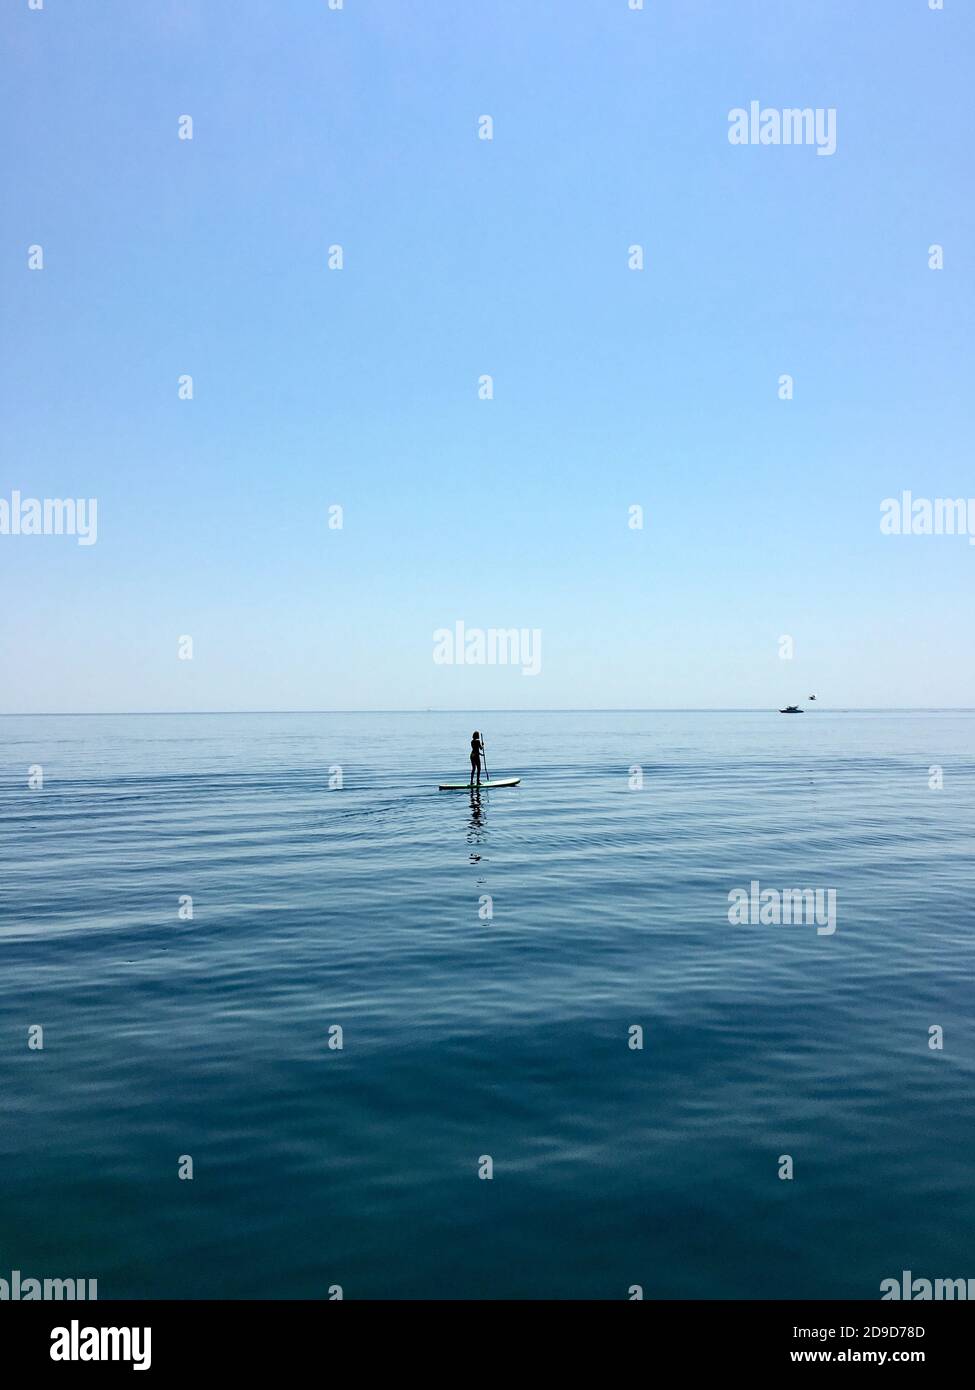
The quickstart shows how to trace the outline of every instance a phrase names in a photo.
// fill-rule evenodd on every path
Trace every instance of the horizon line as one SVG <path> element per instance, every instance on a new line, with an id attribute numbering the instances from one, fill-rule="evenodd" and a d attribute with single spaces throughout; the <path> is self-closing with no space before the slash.
<path id="1" fill-rule="evenodd" d="M 509 707 L 489 709 L 470 707 L 447 708 L 433 707 L 355 709 L 236 709 L 180 710 L 25 711 L 0 711 L 0 718 L 63 717 L 178 717 L 234 715 L 347 715 L 380 714 L 470 714 L 478 716 L 497 714 L 612 713 L 760 713 L 781 712 L 778 707 L 704 707 L 549 707 L 543 708 Z M 909 712 L 975 712 L 975 706 L 825 706 L 815 701 L 815 708 L 833 713 L 875 712 L 880 713 Z"/>

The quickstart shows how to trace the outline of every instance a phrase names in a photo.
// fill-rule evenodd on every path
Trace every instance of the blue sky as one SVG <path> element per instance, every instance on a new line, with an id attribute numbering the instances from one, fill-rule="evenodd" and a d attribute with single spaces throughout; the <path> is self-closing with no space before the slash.
<path id="1" fill-rule="evenodd" d="M 957 0 L 932 13 L 926 0 L 647 0 L 641 13 L 622 0 L 384 0 L 168 0 L 45 1 L 42 12 L 11 0 L 0 18 L 9 67 L 0 102 L 6 139 L 0 283 L 4 312 L 0 496 L 98 497 L 98 541 L 0 535 L 0 709 L 9 711 L 772 706 L 816 692 L 827 705 L 972 705 L 975 688 L 971 617 L 975 549 L 963 537 L 881 536 L 879 503 L 887 496 L 975 497 L 972 439 L 973 118 L 970 93 L 975 7 Z M 729 144 L 728 112 L 755 99 L 768 107 L 836 107 L 837 150 Z M 461 620 L 469 627 L 540 629 L 542 669 L 435 665 L 432 632 Z M 645 246 L 644 272 L 626 268 L 632 243 Z M 944 245 L 945 270 L 928 269 L 929 244 Z M 328 246 L 342 244 L 345 268 L 328 271 Z M 44 270 L 26 269 L 31 244 L 44 246 Z M 194 637 L 193 661 L 176 659 L 180 635 Z M 495 399 L 478 400 L 480 374 L 493 375 Z M 344 507 L 344 529 L 327 528 L 328 505 Z M 642 532 L 626 525 L 632 503 L 646 509 Z M 794 376 L 794 400 L 778 399 L 780 374 Z M 194 376 L 194 400 L 177 399 L 182 373 Z M 492 142 L 476 138 L 482 114 L 496 123 Z M 193 116 L 193 141 L 177 139 L 181 115 Z M 794 660 L 779 659 L 780 635 L 795 639 Z"/>

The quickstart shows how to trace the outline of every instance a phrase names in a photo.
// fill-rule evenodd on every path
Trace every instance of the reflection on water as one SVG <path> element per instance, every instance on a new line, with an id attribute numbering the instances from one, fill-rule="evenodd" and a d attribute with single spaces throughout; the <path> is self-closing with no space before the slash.
<path id="1" fill-rule="evenodd" d="M 474 845 L 480 845 L 485 832 L 485 816 L 479 787 L 472 787 L 470 793 L 470 815 L 468 823 L 467 843 Z M 480 861 L 481 855 L 475 851 L 471 851 L 470 860 L 474 864 Z"/>

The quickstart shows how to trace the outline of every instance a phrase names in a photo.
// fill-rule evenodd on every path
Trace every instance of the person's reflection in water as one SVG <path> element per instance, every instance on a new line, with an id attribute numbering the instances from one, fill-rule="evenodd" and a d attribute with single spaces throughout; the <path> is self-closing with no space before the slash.
<path id="1" fill-rule="evenodd" d="M 470 817 L 468 823 L 467 842 L 474 846 L 480 845 L 485 830 L 484 811 L 480 790 L 475 785 L 470 792 Z M 470 856 L 471 863 L 480 862 L 481 855 L 474 849 Z"/>

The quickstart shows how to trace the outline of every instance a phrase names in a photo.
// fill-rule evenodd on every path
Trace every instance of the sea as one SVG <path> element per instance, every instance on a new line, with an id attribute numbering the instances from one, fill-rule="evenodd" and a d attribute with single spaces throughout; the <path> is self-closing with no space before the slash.
<path id="1" fill-rule="evenodd" d="M 99 1299 L 879 1299 L 885 1278 L 975 1278 L 975 712 L 845 711 L 810 705 L 801 717 L 770 711 L 469 712 L 0 716 L 0 1277 L 96 1279 Z M 482 732 L 491 777 L 521 777 L 515 788 L 440 793 L 437 783 L 468 778 L 470 735 Z M 833 892 L 834 920 L 784 920 L 786 890 Z"/>

